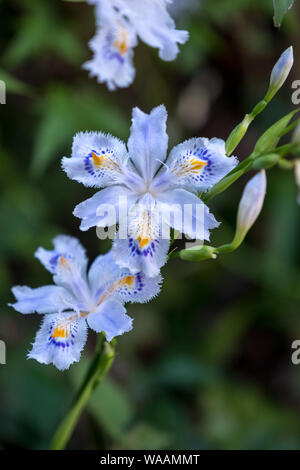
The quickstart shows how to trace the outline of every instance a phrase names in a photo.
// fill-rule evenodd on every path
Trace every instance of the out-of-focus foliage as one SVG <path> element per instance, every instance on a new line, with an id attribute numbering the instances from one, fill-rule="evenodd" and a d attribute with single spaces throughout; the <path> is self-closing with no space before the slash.
<path id="1" fill-rule="evenodd" d="M 291 7 L 293 6 L 294 0 L 273 0 L 274 10 L 274 22 L 275 26 L 280 26 L 283 19 L 286 14 Z"/>
<path id="2" fill-rule="evenodd" d="M 268 0 L 201 0 L 199 9 L 182 11 L 176 19 L 177 25 L 190 31 L 190 39 L 174 64 L 160 61 L 155 50 L 140 44 L 136 50 L 137 77 L 132 88 L 111 93 L 88 77 L 79 65 L 90 57 L 87 44 L 94 32 L 93 8 L 84 2 L 68 2 L 57 0 L 6 0 L 0 3 L 0 78 L 7 83 L 7 104 L 0 107 L 0 178 L 2 190 L 0 204 L 0 290 L 1 294 L 0 337 L 7 345 L 7 365 L 0 365 L 0 446 L 6 448 L 46 448 L 57 424 L 70 403 L 80 379 L 93 352 L 96 336 L 91 333 L 83 360 L 66 373 L 26 360 L 26 354 L 41 319 L 38 315 L 21 316 L 6 305 L 12 300 L 10 286 L 15 284 L 44 285 L 51 278 L 32 256 L 38 245 L 50 246 L 50 239 L 58 233 L 68 233 L 79 237 L 91 258 L 108 249 L 110 243 L 98 241 L 95 231 L 79 232 L 79 221 L 71 214 L 75 205 L 94 192 L 68 179 L 60 168 L 60 157 L 70 154 L 72 135 L 81 129 L 102 130 L 126 139 L 129 131 L 131 108 L 137 105 L 146 111 L 163 102 L 169 109 L 170 146 L 194 135 L 226 138 L 231 130 L 266 92 L 270 70 L 282 51 L 291 44 L 295 47 L 296 64 L 293 72 L 278 96 L 255 122 L 235 152 L 241 160 L 250 154 L 259 136 L 277 120 L 296 108 L 291 104 L 291 80 L 298 78 L 299 10 L 297 2 L 285 17 L 281 29 L 273 27 L 273 3 Z M 115 364 L 107 381 L 95 392 L 69 444 L 73 449 L 150 448 L 210 449 L 299 448 L 300 368 L 291 363 L 291 342 L 299 337 L 300 290 L 299 215 L 292 172 L 271 169 L 263 212 L 241 248 L 233 254 L 200 263 L 172 259 L 163 270 L 164 284 L 162 294 L 148 305 L 130 305 L 129 312 L 134 318 L 134 330 L 119 340 Z M 246 177 L 209 203 L 222 225 L 212 236 L 213 246 L 232 241 L 237 207 Z"/>

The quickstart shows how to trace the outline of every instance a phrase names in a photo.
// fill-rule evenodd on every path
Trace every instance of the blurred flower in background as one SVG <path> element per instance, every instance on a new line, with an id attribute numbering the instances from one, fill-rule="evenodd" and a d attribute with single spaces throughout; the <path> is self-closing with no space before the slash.
<path id="1" fill-rule="evenodd" d="M 171 61 L 175 59 L 179 51 L 178 44 L 184 44 L 188 38 L 188 32 L 176 30 L 174 22 L 168 12 L 167 7 L 168 0 L 112 0 L 108 2 L 104 0 L 89 0 L 89 3 L 96 5 L 97 34 L 89 44 L 94 54 L 94 58 L 84 64 L 84 68 L 90 71 L 91 76 L 97 76 L 99 83 L 106 82 L 109 89 L 113 90 L 117 87 L 127 87 L 134 81 L 135 71 L 132 61 L 133 55 L 133 49 L 137 44 L 137 36 L 148 45 L 159 49 L 159 56 L 162 60 Z"/>

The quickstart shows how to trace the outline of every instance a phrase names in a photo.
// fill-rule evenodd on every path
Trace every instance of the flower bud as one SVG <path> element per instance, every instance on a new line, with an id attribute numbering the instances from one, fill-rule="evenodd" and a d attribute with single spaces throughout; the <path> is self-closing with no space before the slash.
<path id="1" fill-rule="evenodd" d="M 273 97 L 278 91 L 286 80 L 293 65 L 294 58 L 293 57 L 293 49 L 291 45 L 289 48 L 284 51 L 276 63 L 271 73 L 270 80 L 269 88 L 265 98 L 267 102 L 268 101 L 273 98 Z"/>
<path id="2" fill-rule="evenodd" d="M 196 246 L 192 248 L 183 250 L 180 251 L 180 258 L 184 260 L 191 261 L 200 261 L 208 259 L 215 259 L 217 256 L 216 252 L 217 252 L 216 248 L 206 245 L 202 245 L 204 246 L 199 247 Z"/>
<path id="3" fill-rule="evenodd" d="M 232 131 L 226 141 L 226 155 L 230 157 L 231 154 L 240 142 L 246 133 L 250 124 L 252 119 L 251 119 L 250 115 L 246 115 L 241 123 L 238 124 Z"/>
<path id="4" fill-rule="evenodd" d="M 237 217 L 237 225 L 235 237 L 233 243 L 236 248 L 241 244 L 250 228 L 252 227 L 261 211 L 263 204 L 266 191 L 266 177 L 265 170 L 262 170 L 254 176 L 246 185 L 239 205 Z"/>

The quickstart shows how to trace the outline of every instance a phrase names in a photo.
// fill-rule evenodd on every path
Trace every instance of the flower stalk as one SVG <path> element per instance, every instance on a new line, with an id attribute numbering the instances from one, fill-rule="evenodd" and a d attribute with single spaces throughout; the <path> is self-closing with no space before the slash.
<path id="1" fill-rule="evenodd" d="M 250 113 L 245 115 L 243 121 L 236 126 L 230 134 L 226 141 L 226 153 L 229 157 L 243 138 L 247 131 L 249 126 L 256 117 L 263 111 L 285 82 L 289 74 L 293 64 L 293 48 L 290 47 L 285 50 L 276 63 L 271 72 L 269 87 L 265 96 L 260 102 L 256 104 Z"/>
<path id="2" fill-rule="evenodd" d="M 99 337 L 97 349 L 95 356 L 80 388 L 76 396 L 69 412 L 64 418 L 57 430 L 53 438 L 50 448 L 53 450 L 61 450 L 65 448 L 73 432 L 77 422 L 92 393 L 95 389 L 104 379 L 111 367 L 115 356 L 115 351 L 116 341 L 112 340 L 109 344 L 102 333 Z"/>

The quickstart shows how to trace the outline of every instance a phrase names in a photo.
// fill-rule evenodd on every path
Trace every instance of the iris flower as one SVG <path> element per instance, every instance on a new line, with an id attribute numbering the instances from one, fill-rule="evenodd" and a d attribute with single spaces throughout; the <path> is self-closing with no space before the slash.
<path id="1" fill-rule="evenodd" d="M 33 358 L 44 365 L 52 363 L 60 370 L 67 369 L 74 362 L 80 359 L 81 352 L 86 342 L 88 326 L 96 332 L 104 332 L 108 341 L 132 329 L 132 320 L 126 313 L 124 303 L 131 302 L 145 302 L 157 295 L 160 289 L 161 277 L 147 279 L 143 273 L 132 274 L 128 270 L 120 268 L 114 263 L 111 252 L 98 256 L 92 264 L 87 275 L 87 265 L 88 261 L 83 247 L 76 238 L 60 235 L 53 240 L 54 250 L 48 250 L 40 247 L 34 254 L 53 276 L 54 284 L 32 289 L 26 286 L 15 286 L 12 290 L 17 302 L 11 305 L 14 309 L 23 314 L 38 313 L 44 315 L 41 327 L 37 333 L 32 349 L 28 354 L 28 358 Z"/>
<path id="2" fill-rule="evenodd" d="M 62 167 L 70 178 L 91 187 L 104 188 L 75 208 L 74 215 L 82 219 L 80 228 L 85 231 L 94 226 L 105 227 L 126 222 L 127 232 L 121 236 L 119 231 L 113 245 L 112 253 L 117 264 L 135 273 L 143 271 L 147 276 L 156 276 L 166 260 L 171 238 L 163 235 L 165 226 L 170 226 L 195 239 L 195 225 L 201 225 L 202 240 L 209 240 L 209 230 L 217 227 L 218 223 L 205 204 L 195 194 L 209 189 L 235 167 L 238 160 L 234 157 L 227 157 L 225 153 L 225 142 L 219 139 L 192 138 L 174 147 L 167 158 L 168 138 L 166 130 L 167 113 L 164 106 L 157 106 L 148 115 L 137 108 L 133 109 L 131 133 L 127 145 L 115 137 L 98 132 L 81 132 L 75 135 L 73 142 L 72 156 L 62 158 Z M 126 214 L 121 216 L 122 205 L 120 201 L 126 199 L 128 210 Z M 115 210 L 115 221 L 110 211 L 100 211 L 105 206 L 113 206 Z M 173 217 L 168 216 L 168 209 L 175 207 Z M 190 217 L 182 217 L 187 207 Z M 131 211 L 137 204 L 141 209 L 137 211 Z"/>
<path id="3" fill-rule="evenodd" d="M 84 64 L 84 68 L 90 71 L 90 75 L 97 77 L 100 83 L 105 82 L 111 91 L 118 87 L 128 87 L 134 80 L 135 72 L 133 61 L 133 50 L 137 43 L 137 37 L 152 47 L 158 48 L 160 58 L 166 61 L 171 61 L 175 59 L 179 51 L 178 44 L 184 44 L 188 38 L 188 32 L 176 30 L 175 25 L 167 9 L 168 0 L 89 0 L 89 3 L 96 5 L 97 33 L 89 44 L 94 54 L 92 59 Z"/>

